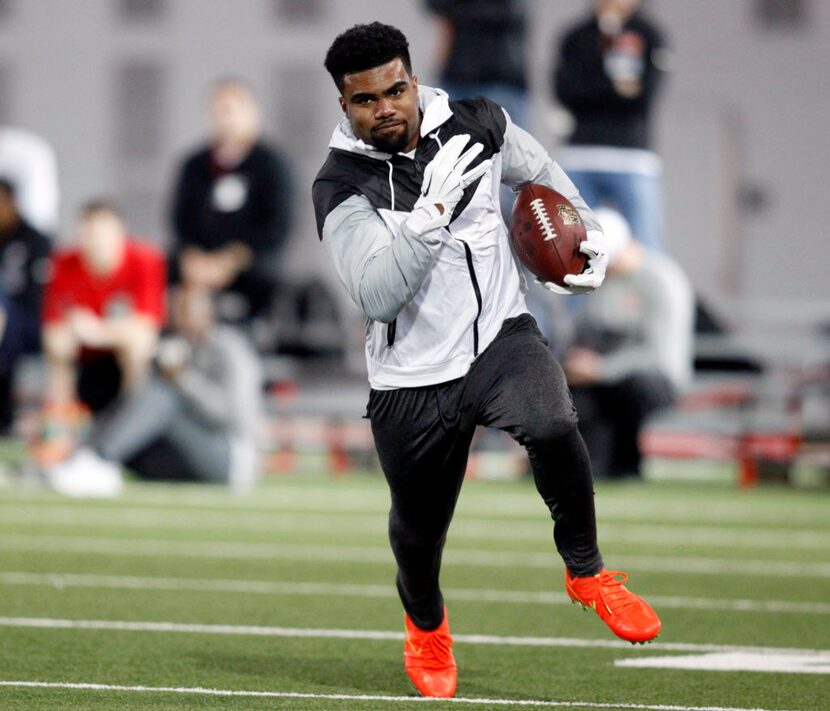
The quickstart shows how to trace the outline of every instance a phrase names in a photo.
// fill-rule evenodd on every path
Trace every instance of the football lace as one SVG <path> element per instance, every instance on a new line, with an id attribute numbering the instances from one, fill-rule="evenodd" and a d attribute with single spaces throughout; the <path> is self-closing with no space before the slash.
<path id="1" fill-rule="evenodd" d="M 545 236 L 543 241 L 549 241 L 557 238 L 556 230 L 551 222 L 550 217 L 541 198 L 536 198 L 530 202 L 530 206 L 535 216 L 541 230 Z"/>

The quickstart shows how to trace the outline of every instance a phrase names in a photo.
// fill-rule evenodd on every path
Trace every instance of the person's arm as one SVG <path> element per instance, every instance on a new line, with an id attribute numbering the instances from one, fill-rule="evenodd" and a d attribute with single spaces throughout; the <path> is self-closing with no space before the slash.
<path id="1" fill-rule="evenodd" d="M 692 342 L 694 307 L 692 292 L 685 276 L 677 265 L 667 262 L 655 269 L 643 274 L 640 280 L 643 298 L 648 305 L 640 324 L 643 337 L 641 342 L 624 346 L 617 350 L 603 356 L 599 379 L 604 382 L 618 381 L 635 372 L 654 371 L 662 373 L 677 386 L 684 386 L 690 377 L 692 354 Z"/>
<path id="2" fill-rule="evenodd" d="M 394 239 L 386 225 L 365 197 L 353 195 L 332 210 L 327 217 L 323 227 L 322 242 L 333 261 L 338 275 L 354 302 L 370 319 L 384 323 L 390 323 L 418 291 L 437 258 L 443 239 L 443 229 L 436 229 L 420 234 L 405 226 Z"/>
<path id="3" fill-rule="evenodd" d="M 588 258 L 587 268 L 579 275 L 568 275 L 564 278 L 569 287 L 560 287 L 548 282 L 543 286 L 557 293 L 583 293 L 597 288 L 603 282 L 607 260 L 604 237 L 600 224 L 571 181 L 560 167 L 535 138 L 512 122 L 509 116 L 505 111 L 506 124 L 502 152 L 502 182 L 515 191 L 531 183 L 543 185 L 556 191 L 568 199 L 579 214 L 586 228 L 587 238 L 579 248 Z"/>
<path id="4" fill-rule="evenodd" d="M 241 338 L 222 329 L 213 332 L 208 338 L 222 372 L 209 375 L 189 365 L 172 379 L 173 384 L 185 398 L 189 406 L 205 420 L 218 427 L 226 427 L 240 433 L 249 433 L 255 430 L 260 411 L 261 368 L 258 360 Z"/>
<path id="5" fill-rule="evenodd" d="M 578 31 L 565 38 L 553 72 L 553 91 L 558 101 L 566 108 L 574 112 L 597 111 L 604 114 L 626 115 L 640 112 L 650 104 L 661 79 L 662 71 L 655 62 L 655 54 L 662 46 L 662 40 L 658 32 L 649 27 L 645 33 L 638 32 L 646 44 L 642 77 L 636 81 L 636 91 L 624 82 L 616 83 L 606 70 L 603 52 L 595 43 L 589 42 Z"/>
<path id="6" fill-rule="evenodd" d="M 225 426 L 231 421 L 233 413 L 230 406 L 232 402 L 232 381 L 227 377 L 219 381 L 204 374 L 192 366 L 186 366 L 172 381 L 175 387 L 185 398 L 189 406 L 195 411 L 206 421 L 215 426 L 221 427 Z"/>
<path id="7" fill-rule="evenodd" d="M 663 81 L 667 68 L 667 57 L 670 51 L 662 34 L 657 28 L 649 24 L 644 29 L 644 36 L 646 43 L 646 52 L 644 72 L 642 84 L 641 101 L 647 107 L 651 105 Z"/>
<path id="8" fill-rule="evenodd" d="M 425 170 L 420 196 L 398 232 L 394 236 L 365 197 L 353 194 L 338 202 L 344 195 L 340 193 L 341 187 L 326 180 L 315 181 L 313 195 L 322 240 L 333 260 L 340 279 L 355 302 L 370 319 L 390 324 L 418 291 L 436 259 L 453 213 L 466 187 L 480 178 L 491 166 L 491 159 L 482 160 L 475 167 L 469 168 L 484 148 L 480 142 L 467 147 L 469 135 L 461 134 L 452 137 L 442 146 Z"/>
<path id="9" fill-rule="evenodd" d="M 270 148 L 261 151 L 262 158 L 259 170 L 261 174 L 255 182 L 255 192 L 251 197 L 254 203 L 255 215 L 247 234 L 232 243 L 237 248 L 246 247 L 252 255 L 269 254 L 278 251 L 286 242 L 293 219 L 295 199 L 293 179 L 291 167 L 285 159 Z M 242 265 L 243 269 L 250 265 Z"/>
<path id="10" fill-rule="evenodd" d="M 601 52 L 598 48 L 588 55 L 580 45 L 580 35 L 577 31 L 564 39 L 553 70 L 553 91 L 560 104 L 573 111 L 584 111 L 594 109 L 605 109 L 617 101 L 619 97 L 611 80 L 604 71 Z"/>
<path id="11" fill-rule="evenodd" d="M 191 157 L 183 162 L 177 174 L 171 211 L 171 219 L 173 242 L 171 246 L 171 252 L 175 254 L 188 244 L 197 244 L 196 236 L 198 232 L 198 213 L 201 208 L 201 196 L 198 189 L 199 179 L 196 167 L 196 157 Z"/>
<path id="12" fill-rule="evenodd" d="M 506 123 L 502 154 L 502 182 L 517 192 L 526 185 L 532 183 L 544 185 L 558 192 L 571 202 L 585 224 L 589 237 L 602 238 L 602 228 L 572 182 L 561 168 L 550 156 L 541 144 L 529 133 L 515 124 L 505 112 Z"/>

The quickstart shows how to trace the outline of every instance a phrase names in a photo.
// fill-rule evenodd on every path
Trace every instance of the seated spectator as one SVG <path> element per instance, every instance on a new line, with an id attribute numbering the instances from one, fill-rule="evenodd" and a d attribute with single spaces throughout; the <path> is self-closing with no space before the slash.
<path id="1" fill-rule="evenodd" d="M 657 409 L 670 406 L 691 377 L 694 300 L 690 286 L 681 268 L 667 256 L 650 251 L 633 239 L 628 225 L 619 213 L 607 208 L 597 208 L 595 213 L 603 227 L 608 245 L 609 264 L 605 282 L 586 302 L 576 319 L 575 341 L 562 362 L 572 391 L 582 433 L 589 451 L 595 478 L 623 478 L 641 476 L 641 455 L 638 444 L 638 436 L 646 418 Z"/>
<path id="2" fill-rule="evenodd" d="M 14 419 L 13 384 L 15 366 L 22 355 L 39 352 L 42 299 L 44 283 L 47 274 L 50 244 L 47 238 L 28 224 L 20 215 L 16 200 L 15 189 L 11 182 L 0 179 L 0 432 L 7 432 L 12 428 Z"/>
<path id="3" fill-rule="evenodd" d="M 46 461 L 58 460 L 67 455 L 69 444 L 66 437 L 56 435 L 72 428 L 78 417 L 78 400 L 95 413 L 102 411 L 121 394 L 135 391 L 147 376 L 164 316 L 165 266 L 163 254 L 156 248 L 129 238 L 118 208 L 106 201 L 95 201 L 83 207 L 77 229 L 77 247 L 54 256 L 51 277 L 46 288 L 43 316 L 43 347 L 47 362 L 45 408 L 43 434 L 36 448 L 36 458 Z"/>
<path id="4" fill-rule="evenodd" d="M 241 321 L 268 311 L 277 287 L 280 269 L 279 258 L 290 228 L 293 199 L 290 172 L 285 160 L 262 139 L 259 108 L 251 89 L 239 80 L 221 80 L 213 86 L 210 104 L 212 135 L 210 142 L 186 159 L 179 173 L 173 208 L 174 240 L 171 269 L 174 283 L 179 281 L 187 286 L 234 294 L 237 298 L 233 309 L 223 309 L 222 317 Z M 233 300 L 223 299 L 224 306 Z"/>
<path id="5" fill-rule="evenodd" d="M 261 381 L 259 365 L 246 340 L 230 327 L 215 325 L 211 298 L 207 290 L 180 290 L 173 299 L 172 320 L 175 334 L 162 340 L 158 350 L 156 372 L 130 395 L 120 401 L 96 421 L 84 446 L 65 462 L 50 470 L 50 482 L 56 490 L 71 495 L 117 493 L 121 479 L 121 466 L 126 465 L 140 476 L 150 479 L 176 479 L 228 484 L 236 491 L 249 491 L 257 477 L 257 434 L 260 413 Z"/>

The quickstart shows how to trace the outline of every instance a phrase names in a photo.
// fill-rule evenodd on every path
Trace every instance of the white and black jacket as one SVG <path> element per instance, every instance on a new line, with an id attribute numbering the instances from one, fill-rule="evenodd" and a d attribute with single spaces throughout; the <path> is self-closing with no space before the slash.
<path id="1" fill-rule="evenodd" d="M 376 390 L 437 384 L 464 376 L 477 355 L 492 342 L 505 320 L 527 312 L 523 294 L 527 287 L 512 253 L 499 202 L 500 181 L 515 189 L 531 182 L 550 186 L 568 198 L 578 210 L 593 238 L 601 238 L 601 228 L 569 179 L 535 139 L 511 122 L 502 108 L 485 98 L 449 102 L 445 92 L 423 86 L 419 87 L 422 118 L 419 147 L 407 154 L 386 155 L 356 137 L 347 118 L 342 119 L 331 138 L 329 157 L 314 180 L 313 195 L 318 232 L 347 291 L 366 315 L 366 352 L 369 382 Z M 492 168 L 478 181 L 466 189 L 449 225 L 418 236 L 406 223 L 419 196 L 425 167 L 444 143 L 455 134 L 470 134 L 470 143 L 481 142 L 485 148 L 476 161 L 492 158 Z"/>

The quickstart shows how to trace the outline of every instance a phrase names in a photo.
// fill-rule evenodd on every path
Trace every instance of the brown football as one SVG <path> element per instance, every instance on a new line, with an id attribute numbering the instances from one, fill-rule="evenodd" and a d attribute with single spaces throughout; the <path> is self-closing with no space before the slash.
<path id="1" fill-rule="evenodd" d="M 510 235 L 513 248 L 519 259 L 533 275 L 543 282 L 551 281 L 565 287 L 564 278 L 566 274 L 580 274 L 585 267 L 587 258 L 579 250 L 580 243 L 587 238 L 585 225 L 571 202 L 554 190 L 540 184 L 528 184 L 520 192 L 513 206 Z"/>

